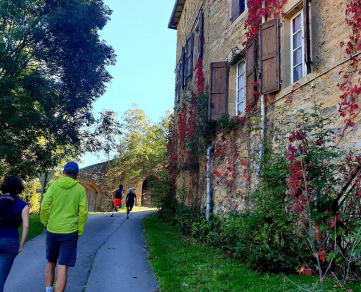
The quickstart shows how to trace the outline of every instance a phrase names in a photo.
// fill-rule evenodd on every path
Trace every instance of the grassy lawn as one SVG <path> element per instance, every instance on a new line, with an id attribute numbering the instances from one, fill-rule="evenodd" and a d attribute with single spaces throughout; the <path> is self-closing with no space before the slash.
<path id="1" fill-rule="evenodd" d="M 30 214 L 29 219 L 29 232 L 27 238 L 27 240 L 29 240 L 35 237 L 40 234 L 44 231 L 44 227 L 42 223 L 40 222 L 40 218 L 39 214 Z M 21 240 L 22 230 L 22 225 L 19 229 L 19 240 Z"/>
<path id="2" fill-rule="evenodd" d="M 162 292 L 172 292 L 176 291 L 183 292 L 193 291 L 204 292 L 223 292 L 227 291 L 242 292 L 266 292 L 301 291 L 289 282 L 285 286 L 284 281 L 284 275 L 272 275 L 257 273 L 247 268 L 246 264 L 234 259 L 220 250 L 214 249 L 198 243 L 194 239 L 181 235 L 176 227 L 163 224 L 156 216 L 156 214 L 152 214 L 144 220 L 144 224 L 148 243 L 149 259 L 156 275 Z M 287 277 L 299 285 L 310 285 L 318 280 L 313 277 L 293 275 Z M 327 291 L 341 291 L 333 281 L 326 281 Z M 349 285 L 353 292 L 361 290 L 360 284 Z"/>

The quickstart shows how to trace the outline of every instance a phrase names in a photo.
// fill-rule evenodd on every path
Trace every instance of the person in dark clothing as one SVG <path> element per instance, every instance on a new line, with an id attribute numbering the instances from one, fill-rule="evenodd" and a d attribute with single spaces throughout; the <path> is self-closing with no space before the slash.
<path id="1" fill-rule="evenodd" d="M 1 187 L 2 196 L 0 198 L 0 292 L 3 291 L 5 283 L 13 264 L 15 258 L 23 249 L 29 228 L 29 207 L 27 203 L 20 199 L 18 195 L 22 193 L 24 189 L 24 187 L 20 179 L 14 176 L 8 176 L 5 180 Z M 19 247 L 19 233 L 18 229 L 22 223 L 23 225 L 23 229 Z"/>
<path id="2" fill-rule="evenodd" d="M 123 189 L 123 185 L 119 185 L 119 189 L 116 192 L 116 194 L 114 200 L 114 206 L 113 211 L 111 215 L 111 217 L 113 217 L 114 211 L 118 212 L 118 209 L 121 208 L 122 204 L 122 199 L 124 191 Z"/>
<path id="3" fill-rule="evenodd" d="M 131 189 L 130 187 L 129 192 L 126 197 L 127 216 L 127 219 L 129 219 L 129 212 L 132 211 L 132 207 L 133 208 L 136 196 L 132 188 Z"/>

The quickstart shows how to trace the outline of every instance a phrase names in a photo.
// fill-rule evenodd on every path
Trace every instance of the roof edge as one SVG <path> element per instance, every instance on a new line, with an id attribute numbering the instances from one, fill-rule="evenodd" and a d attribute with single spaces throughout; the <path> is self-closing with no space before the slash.
<path id="1" fill-rule="evenodd" d="M 176 0 L 174 5 L 172 13 L 168 24 L 168 28 L 177 30 L 177 27 L 180 19 L 180 15 L 177 16 L 176 13 L 181 14 L 183 10 L 185 2 L 185 0 Z"/>

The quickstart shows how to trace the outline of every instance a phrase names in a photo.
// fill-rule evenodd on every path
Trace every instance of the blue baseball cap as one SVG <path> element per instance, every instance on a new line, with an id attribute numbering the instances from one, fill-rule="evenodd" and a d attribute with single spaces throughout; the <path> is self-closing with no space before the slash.
<path id="1" fill-rule="evenodd" d="M 66 164 L 64 168 L 64 172 L 68 174 L 77 174 L 79 171 L 79 167 L 77 163 L 73 162 L 70 162 L 66 163 Z"/>

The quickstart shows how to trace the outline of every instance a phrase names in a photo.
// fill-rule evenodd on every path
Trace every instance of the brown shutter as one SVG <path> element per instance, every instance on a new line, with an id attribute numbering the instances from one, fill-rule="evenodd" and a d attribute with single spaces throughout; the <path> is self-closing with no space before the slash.
<path id="1" fill-rule="evenodd" d="M 197 59 L 198 59 L 203 56 L 203 51 L 204 33 L 204 15 L 203 11 L 200 11 L 199 18 L 199 27 L 198 44 L 198 54 Z"/>
<path id="2" fill-rule="evenodd" d="M 210 120 L 216 120 L 220 118 L 223 114 L 228 114 L 228 101 L 227 97 L 228 89 L 228 73 L 227 62 L 218 62 L 216 63 L 211 63 L 210 68 L 210 84 L 209 117 Z"/>
<path id="3" fill-rule="evenodd" d="M 178 103 L 180 100 L 180 94 L 181 84 L 180 80 L 181 76 L 180 74 L 181 70 L 180 71 L 181 67 L 181 63 L 179 62 L 176 68 L 176 85 L 175 89 L 176 93 L 176 102 Z"/>
<path id="4" fill-rule="evenodd" d="M 279 24 L 278 19 L 273 19 L 260 25 L 260 44 L 261 66 L 261 93 L 264 94 L 274 92 L 280 90 L 279 73 L 279 42 Z"/>
<path id="5" fill-rule="evenodd" d="M 305 59 L 305 63 L 307 67 L 307 74 L 311 73 L 311 66 L 312 62 L 311 53 L 311 34 L 310 29 L 311 31 L 310 22 L 310 5 L 309 7 L 310 0 L 304 0 L 303 2 L 303 6 L 304 34 L 304 43 L 305 51 L 304 49 L 305 54 L 304 59 Z"/>
<path id="6" fill-rule="evenodd" d="M 193 56 L 194 38 L 194 34 L 192 33 L 187 37 L 186 44 L 186 68 L 185 73 L 186 71 L 185 78 L 191 77 L 190 76 L 192 75 L 193 71 Z"/>
<path id="7" fill-rule="evenodd" d="M 254 41 L 249 42 L 246 47 L 246 106 L 247 106 L 255 102 L 255 98 L 256 96 L 254 92 L 257 90 L 255 83 L 257 80 L 257 72 L 256 67 L 257 69 L 258 52 L 257 43 L 254 39 Z"/>
<path id="8" fill-rule="evenodd" d="M 237 19 L 240 14 L 239 0 L 232 0 L 232 2 L 231 21 L 233 22 Z"/>
<path id="9" fill-rule="evenodd" d="M 185 50 L 183 46 L 182 48 L 182 53 L 176 69 L 176 102 L 179 102 L 180 100 L 182 89 L 184 89 L 184 68 L 185 62 L 184 64 L 185 56 Z"/>
<path id="10" fill-rule="evenodd" d="M 180 83 L 182 89 L 185 89 L 185 49 L 186 48 L 182 47 L 182 53 L 180 62 L 181 64 L 181 68 L 180 72 L 181 76 Z"/>

